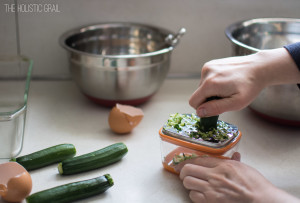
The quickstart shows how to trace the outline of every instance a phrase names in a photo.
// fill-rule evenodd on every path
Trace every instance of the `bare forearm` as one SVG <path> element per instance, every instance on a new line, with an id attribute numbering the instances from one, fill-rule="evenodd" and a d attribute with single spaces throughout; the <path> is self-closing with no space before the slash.
<path id="1" fill-rule="evenodd" d="M 300 199 L 297 198 L 282 190 L 272 185 L 272 186 L 266 189 L 267 190 L 263 192 L 258 194 L 259 195 L 255 195 L 254 202 L 255 203 L 282 203 L 286 202 L 293 203 L 300 203 Z"/>
<path id="2" fill-rule="evenodd" d="M 300 83 L 300 72 L 296 64 L 291 56 L 288 51 L 284 48 L 279 48 L 277 49 L 269 50 L 258 52 L 256 55 L 259 61 L 262 61 L 262 63 L 267 64 L 266 66 L 258 67 L 262 69 L 257 71 L 261 74 L 262 78 L 261 79 L 266 82 L 266 86 L 272 85 L 283 84 L 295 84 Z"/>

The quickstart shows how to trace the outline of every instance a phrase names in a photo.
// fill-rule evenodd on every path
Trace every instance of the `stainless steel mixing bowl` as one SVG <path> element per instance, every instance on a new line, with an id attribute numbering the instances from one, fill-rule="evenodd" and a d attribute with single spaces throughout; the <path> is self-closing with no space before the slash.
<path id="1" fill-rule="evenodd" d="M 61 36 L 59 41 L 62 47 L 68 50 L 71 75 L 83 93 L 92 100 L 100 104 L 107 106 L 112 106 L 116 103 L 135 105 L 141 104 L 149 99 L 159 88 L 163 82 L 169 70 L 171 53 L 179 41 L 179 39 L 185 32 L 184 27 L 176 34 L 164 29 L 148 25 L 133 23 L 102 23 L 78 28 L 68 31 Z"/>
<path id="2" fill-rule="evenodd" d="M 262 18 L 260 19 L 255 19 L 234 23 L 226 28 L 225 33 L 232 43 L 233 55 L 237 56 L 251 54 L 264 49 L 280 48 L 284 45 L 300 41 L 300 19 L 280 18 Z M 277 122 L 291 125 L 300 126 L 300 91 L 296 84 L 292 85 L 278 85 L 265 88 L 255 100 L 255 101 L 250 104 L 250 108 L 262 116 L 270 120 Z"/>

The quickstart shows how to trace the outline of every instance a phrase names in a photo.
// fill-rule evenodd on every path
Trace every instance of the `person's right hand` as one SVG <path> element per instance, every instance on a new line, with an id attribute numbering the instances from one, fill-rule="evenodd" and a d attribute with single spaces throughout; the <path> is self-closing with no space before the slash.
<path id="1" fill-rule="evenodd" d="M 275 84 L 294 83 L 300 82 L 300 72 L 286 49 L 282 48 L 274 49 L 275 50 L 262 51 L 255 54 L 245 56 L 224 58 L 224 59 L 213 60 L 205 64 L 202 69 L 200 83 L 198 89 L 194 92 L 189 101 L 190 105 L 197 110 L 197 115 L 201 117 L 205 117 L 217 115 L 227 111 L 239 110 L 245 107 L 251 103 L 264 87 Z M 221 97 L 221 99 L 206 102 L 206 99 L 213 96 Z"/>

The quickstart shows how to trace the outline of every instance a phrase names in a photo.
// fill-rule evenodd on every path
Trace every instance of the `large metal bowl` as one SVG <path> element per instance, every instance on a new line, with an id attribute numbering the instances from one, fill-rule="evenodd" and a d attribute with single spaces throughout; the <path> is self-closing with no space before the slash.
<path id="1" fill-rule="evenodd" d="M 116 103 L 135 105 L 143 103 L 149 99 L 159 88 L 163 82 L 169 70 L 171 53 L 178 42 L 180 37 L 185 33 L 184 27 L 176 34 L 164 29 L 148 25 L 133 23 L 103 23 L 101 24 L 91 25 L 78 28 L 68 31 L 61 36 L 59 41 L 62 47 L 68 51 L 70 68 L 71 75 L 83 93 L 92 100 L 100 104 L 107 106 L 112 106 Z"/>
<path id="2" fill-rule="evenodd" d="M 240 56 L 254 53 L 260 50 L 278 48 L 282 47 L 284 45 L 300 41 L 300 19 L 280 18 L 263 18 L 259 19 L 255 19 L 234 23 L 226 28 L 225 33 L 232 43 L 233 55 Z M 300 126 L 300 91 L 296 84 L 292 85 L 278 85 L 265 88 L 255 100 L 250 104 L 250 108 L 262 116 L 270 120 L 277 122 L 291 125 Z"/>

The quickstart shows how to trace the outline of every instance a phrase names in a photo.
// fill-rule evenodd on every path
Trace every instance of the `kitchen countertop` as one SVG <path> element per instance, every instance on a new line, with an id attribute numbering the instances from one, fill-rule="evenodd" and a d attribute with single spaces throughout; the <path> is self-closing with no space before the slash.
<path id="1" fill-rule="evenodd" d="M 122 160 L 112 165 L 99 169 L 75 175 L 63 176 L 58 174 L 57 165 L 53 165 L 30 172 L 33 182 L 32 193 L 63 184 L 96 177 L 108 173 L 113 177 L 115 185 L 103 194 L 77 202 L 129 202 L 189 202 L 188 191 L 184 189 L 181 182 L 177 176 L 164 170 L 161 163 L 160 142 L 158 131 L 166 121 L 170 113 L 191 113 L 195 111 L 188 105 L 188 99 L 199 83 L 199 79 L 167 79 L 154 97 L 146 103 L 140 106 L 143 110 L 145 115 L 142 121 L 129 135 L 117 135 L 110 131 L 107 120 L 110 109 L 94 104 L 83 96 L 72 81 L 32 81 L 30 89 L 23 149 L 20 155 L 26 154 L 61 143 L 71 143 L 75 145 L 78 155 L 93 151 L 117 142 L 123 142 L 128 146 L 129 152 Z M 257 169 L 269 180 L 275 185 L 300 198 L 300 128 L 282 126 L 263 120 L 247 108 L 240 111 L 223 113 L 220 119 L 238 126 L 243 134 L 239 147 L 243 162 Z"/>

